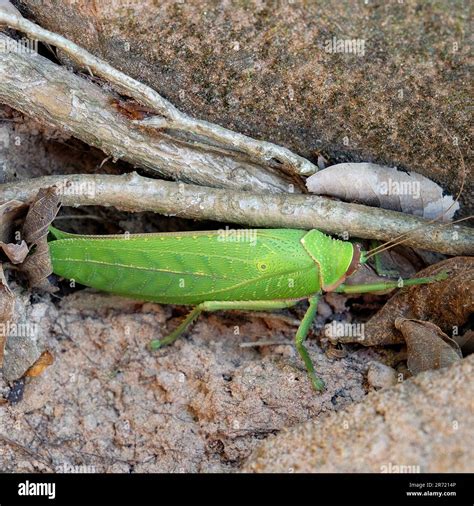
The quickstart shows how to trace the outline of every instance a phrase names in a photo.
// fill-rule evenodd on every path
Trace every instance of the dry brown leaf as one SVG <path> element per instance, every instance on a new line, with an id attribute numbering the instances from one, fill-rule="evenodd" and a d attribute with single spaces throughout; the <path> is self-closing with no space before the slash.
<path id="1" fill-rule="evenodd" d="M 22 271 L 27 275 L 31 286 L 40 288 L 47 291 L 54 291 L 47 278 L 52 272 L 52 268 L 47 241 L 48 227 L 55 218 L 60 206 L 60 196 L 57 187 L 41 188 L 35 200 L 31 205 L 25 220 L 23 227 L 23 237 L 34 252 L 26 258 L 21 267 Z"/>
<path id="2" fill-rule="evenodd" d="M 28 208 L 27 204 L 16 200 L 12 200 L 0 205 L 0 241 L 7 243 L 11 242 L 15 240 L 13 232 L 14 232 L 14 225 L 17 220 L 24 217 L 26 215 Z"/>
<path id="3" fill-rule="evenodd" d="M 11 263 L 16 264 L 22 263 L 28 254 L 28 247 L 25 241 L 21 241 L 20 245 L 13 242 L 20 238 L 16 238 L 14 233 L 16 222 L 26 214 L 28 206 L 20 201 L 12 200 L 0 205 L 0 248 L 8 258 Z"/>
<path id="4" fill-rule="evenodd" d="M 15 264 L 19 264 L 23 262 L 27 255 L 29 251 L 28 247 L 25 241 L 23 241 L 19 244 L 9 243 L 5 243 L 0 241 L 0 247 L 9 259 L 11 263 Z"/>
<path id="5" fill-rule="evenodd" d="M 35 199 L 30 206 L 23 227 L 23 238 L 29 245 L 38 244 L 41 240 L 47 236 L 49 226 L 55 218 L 60 207 L 60 195 L 57 187 L 42 188 L 40 189 Z"/>
<path id="6" fill-rule="evenodd" d="M 454 201 L 450 195 L 443 196 L 443 190 L 439 185 L 427 178 L 415 172 L 404 172 L 397 169 L 370 163 L 340 163 L 332 166 L 318 172 L 307 179 L 306 186 L 311 193 L 336 197 L 342 200 L 353 202 L 355 201 L 369 205 L 416 215 L 429 219 L 434 219 L 443 216 L 442 221 L 451 221 L 455 212 L 459 209 L 459 202 L 452 205 Z"/>
<path id="7" fill-rule="evenodd" d="M 36 377 L 42 374 L 47 367 L 54 363 L 54 357 L 50 352 L 46 350 L 40 356 L 32 366 L 25 372 L 24 377 Z"/>
<path id="8" fill-rule="evenodd" d="M 436 325 L 430 322 L 418 320 L 402 318 L 396 318 L 394 325 L 403 335 L 407 345 L 407 365 L 410 372 L 414 375 L 427 370 L 436 369 L 449 366 L 463 358 L 460 347 L 454 340 L 449 337 Z"/>
<path id="9" fill-rule="evenodd" d="M 365 324 L 363 339 L 347 337 L 338 338 L 338 342 L 358 342 L 366 346 L 382 345 L 404 343 L 403 334 L 393 325 L 397 317 L 432 322 L 448 335 L 454 335 L 468 320 L 470 315 L 474 310 L 474 257 L 455 257 L 438 263 L 419 272 L 415 277 L 431 276 L 445 272 L 449 273 L 447 279 L 429 284 L 413 286 L 400 290 L 386 303 L 384 307 Z"/>

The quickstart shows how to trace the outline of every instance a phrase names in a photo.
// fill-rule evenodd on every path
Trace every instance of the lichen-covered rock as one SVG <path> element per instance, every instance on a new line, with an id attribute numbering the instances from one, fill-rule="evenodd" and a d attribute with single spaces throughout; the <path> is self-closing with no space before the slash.
<path id="1" fill-rule="evenodd" d="M 473 390 L 474 356 L 472 355 L 452 367 L 423 373 L 395 387 L 370 394 L 364 401 L 321 419 L 294 427 L 266 440 L 254 453 L 243 468 L 247 472 L 422 472 L 474 472 L 474 446 L 468 442 L 474 441 L 474 428 L 472 421 L 474 414 L 474 394 Z"/>

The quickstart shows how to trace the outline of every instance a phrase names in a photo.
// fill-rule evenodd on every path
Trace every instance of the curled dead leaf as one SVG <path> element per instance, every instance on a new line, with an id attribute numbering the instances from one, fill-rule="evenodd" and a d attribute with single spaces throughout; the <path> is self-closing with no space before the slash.
<path id="1" fill-rule="evenodd" d="M 31 248 L 32 252 L 21 265 L 21 269 L 27 276 L 31 286 L 40 288 L 47 291 L 54 291 L 47 278 L 52 272 L 52 268 L 47 241 L 48 227 L 54 219 L 60 207 L 60 197 L 58 189 L 55 187 L 41 188 L 35 200 L 31 205 L 25 220 L 22 234 L 25 240 Z"/>
<path id="2" fill-rule="evenodd" d="M 28 207 L 25 203 L 15 200 L 10 200 L 0 206 L 0 248 L 8 258 L 11 263 L 16 264 L 22 263 L 28 254 L 28 247 L 25 241 L 23 241 L 19 244 L 16 243 L 20 238 L 16 236 L 15 231 L 16 228 L 21 219 L 26 215 Z"/>
<path id="3" fill-rule="evenodd" d="M 24 377 L 36 377 L 42 374 L 46 368 L 50 366 L 54 362 L 54 358 L 50 352 L 46 350 L 40 356 L 32 366 L 25 372 Z"/>
<path id="4" fill-rule="evenodd" d="M 30 206 L 23 227 L 22 234 L 24 239 L 29 245 L 38 244 L 41 240 L 47 236 L 49 226 L 55 218 L 60 207 L 60 195 L 58 189 L 54 186 L 46 188 L 41 188 L 38 192 L 37 196 Z"/>
<path id="5" fill-rule="evenodd" d="M 14 200 L 12 200 L 0 205 L 0 248 L 7 257 L 10 262 L 14 264 L 19 264 L 23 262 L 27 255 L 29 250 L 27 245 L 24 240 L 19 244 L 15 243 L 19 239 L 14 232 L 17 225 L 21 218 L 25 216 L 27 212 L 28 206 L 22 202 Z"/>
<path id="6" fill-rule="evenodd" d="M 427 370 L 436 369 L 449 366 L 462 358 L 461 350 L 458 344 L 444 333 L 439 327 L 430 322 L 403 318 L 397 318 L 394 323 L 396 328 L 403 334 L 407 345 L 407 363 L 409 371 L 414 375 Z"/>
<path id="7" fill-rule="evenodd" d="M 455 213 L 459 208 L 459 203 L 454 203 L 452 196 L 443 195 L 443 189 L 433 181 L 415 172 L 404 172 L 397 169 L 370 163 L 340 163 L 327 168 L 316 173 L 306 180 L 306 186 L 311 193 L 332 196 L 343 200 L 352 202 L 356 201 L 364 204 L 402 212 L 419 216 L 429 219 L 439 218 L 447 222 L 451 221 Z"/>

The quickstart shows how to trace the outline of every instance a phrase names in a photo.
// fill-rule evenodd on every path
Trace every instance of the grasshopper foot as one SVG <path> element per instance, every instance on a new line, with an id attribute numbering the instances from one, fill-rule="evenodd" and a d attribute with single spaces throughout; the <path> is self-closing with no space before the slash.
<path id="1" fill-rule="evenodd" d="M 149 346 L 152 351 L 155 351 L 162 347 L 162 343 L 159 339 L 155 339 L 151 341 L 150 340 Z"/>
<path id="2" fill-rule="evenodd" d="M 310 379 L 313 386 L 316 391 L 321 392 L 325 390 L 326 389 L 324 381 L 316 376 L 316 375 L 309 374 Z"/>

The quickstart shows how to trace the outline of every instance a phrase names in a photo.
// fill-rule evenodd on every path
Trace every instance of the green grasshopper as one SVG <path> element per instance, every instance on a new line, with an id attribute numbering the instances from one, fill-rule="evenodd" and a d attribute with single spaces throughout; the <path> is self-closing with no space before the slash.
<path id="1" fill-rule="evenodd" d="M 361 285 L 344 286 L 344 280 L 369 258 L 357 244 L 332 238 L 317 230 L 275 229 L 136 234 L 97 236 L 69 234 L 50 227 L 50 231 L 55 240 L 48 242 L 54 273 L 87 286 L 127 297 L 167 304 L 194 305 L 195 307 L 178 327 L 165 338 L 150 342 L 152 350 L 174 342 L 203 311 L 232 310 L 274 310 L 290 307 L 307 298 L 309 305 L 295 336 L 295 346 L 306 367 L 310 379 L 315 390 L 324 390 L 324 383 L 316 374 L 315 369 L 304 343 L 316 314 L 318 302 L 323 292 L 362 293 L 433 282 L 445 278 L 441 276 Z"/>

